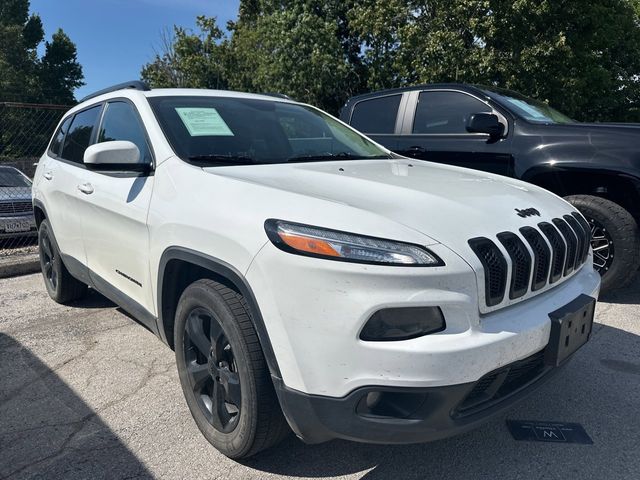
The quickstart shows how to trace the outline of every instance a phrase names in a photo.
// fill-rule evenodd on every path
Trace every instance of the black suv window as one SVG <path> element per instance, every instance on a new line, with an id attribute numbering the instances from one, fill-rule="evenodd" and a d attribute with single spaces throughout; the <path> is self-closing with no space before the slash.
<path id="1" fill-rule="evenodd" d="M 93 130 L 97 122 L 99 114 L 101 109 L 101 105 L 85 110 L 75 115 L 65 138 L 61 156 L 63 159 L 78 163 L 83 163 L 83 156 L 86 149 L 89 145 L 91 140 Z"/>
<path id="2" fill-rule="evenodd" d="M 151 154 L 147 142 L 145 134 L 134 107 L 128 103 L 120 101 L 108 102 L 103 118 L 98 136 L 97 143 L 112 141 L 129 141 L 135 144 L 138 148 L 140 152 L 140 163 L 151 163 Z"/>
<path id="3" fill-rule="evenodd" d="M 371 134 L 393 134 L 395 130 L 396 118 L 402 95 L 398 94 L 358 102 L 355 106 L 350 121 L 351 126 L 364 133 Z"/>
<path id="4" fill-rule="evenodd" d="M 483 112 L 491 112 L 492 110 L 488 105 L 469 95 L 460 92 L 446 91 L 424 91 L 419 94 L 419 99 L 415 114 L 413 129 L 413 134 L 462 134 L 467 133 L 466 129 L 467 121 L 472 114 Z"/>
<path id="5" fill-rule="evenodd" d="M 51 143 L 50 149 L 49 151 L 50 155 L 55 157 L 60 155 L 61 150 L 65 134 L 66 134 L 72 117 L 67 117 L 63 122 L 57 131 Z"/>

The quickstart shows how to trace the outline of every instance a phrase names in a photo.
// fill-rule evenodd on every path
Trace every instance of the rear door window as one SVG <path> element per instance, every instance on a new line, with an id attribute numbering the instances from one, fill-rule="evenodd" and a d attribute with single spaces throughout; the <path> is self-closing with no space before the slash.
<path id="1" fill-rule="evenodd" d="M 476 113 L 493 111 L 488 105 L 476 98 L 464 93 L 451 91 L 425 91 L 420 93 L 415 115 L 413 129 L 413 134 L 467 134 L 466 126 L 470 116 Z"/>
<path id="2" fill-rule="evenodd" d="M 66 160 L 82 164 L 85 151 L 90 144 L 92 138 L 93 132 L 98 120 L 102 105 L 98 105 L 76 114 L 72 121 L 68 132 L 65 137 L 61 157 Z"/>
<path id="3" fill-rule="evenodd" d="M 367 134 L 393 134 L 395 131 L 396 119 L 402 95 L 397 94 L 361 101 L 356 104 L 353 111 L 350 122 L 351 126 L 360 131 Z"/>

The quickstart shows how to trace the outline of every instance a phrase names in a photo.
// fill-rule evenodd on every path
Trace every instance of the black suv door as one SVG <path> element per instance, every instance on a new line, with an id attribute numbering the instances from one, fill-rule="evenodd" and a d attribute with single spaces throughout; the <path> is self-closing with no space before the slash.
<path id="1" fill-rule="evenodd" d="M 506 117 L 483 100 L 466 92 L 447 89 L 434 89 L 410 92 L 401 129 L 402 133 L 398 138 L 393 150 L 409 157 L 492 172 L 504 175 L 513 175 L 513 158 L 510 152 L 511 135 L 509 122 Z M 501 138 L 492 138 L 486 133 L 469 133 L 466 128 L 470 117 L 478 113 L 495 113 L 505 128 L 505 132 Z"/>

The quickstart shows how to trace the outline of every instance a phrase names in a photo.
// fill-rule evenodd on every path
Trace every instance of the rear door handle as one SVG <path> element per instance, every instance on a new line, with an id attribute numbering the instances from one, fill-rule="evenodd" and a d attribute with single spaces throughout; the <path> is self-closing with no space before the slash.
<path id="1" fill-rule="evenodd" d="M 77 186 L 77 187 L 79 191 L 85 194 L 91 194 L 95 191 L 94 190 L 93 186 L 89 183 L 85 183 Z"/>
<path id="2" fill-rule="evenodd" d="M 45 178 L 47 180 L 52 180 L 53 176 L 52 172 L 50 171 L 48 171 L 43 173 L 43 178 Z"/>

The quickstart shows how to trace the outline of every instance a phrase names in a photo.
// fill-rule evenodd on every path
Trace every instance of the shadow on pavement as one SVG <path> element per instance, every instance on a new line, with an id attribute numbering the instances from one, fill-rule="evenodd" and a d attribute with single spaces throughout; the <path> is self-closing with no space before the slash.
<path id="1" fill-rule="evenodd" d="M 596 324 L 591 341 L 575 355 L 562 371 L 530 396 L 494 420 L 467 434 L 431 443 L 399 446 L 366 445 L 342 441 L 335 441 L 318 445 L 305 445 L 293 436 L 278 446 L 244 462 L 245 466 L 255 469 L 258 478 L 265 472 L 296 477 L 318 477 L 347 475 L 359 472 L 367 479 L 427 479 L 450 478 L 454 479 L 575 478 L 636 478 L 639 460 L 630 458 L 630 452 L 637 454 L 640 419 L 638 415 L 640 392 L 640 337 L 617 328 Z M 580 445 L 519 442 L 512 439 L 505 425 L 505 419 L 576 422 L 582 424 L 594 441 L 594 445 Z"/>
<path id="2" fill-rule="evenodd" d="M 10 336 L 0 333 L 0 479 L 35 478 L 52 479 L 147 478 L 152 476 L 136 457 L 100 419 L 98 415 L 61 379 L 26 348 Z"/>

